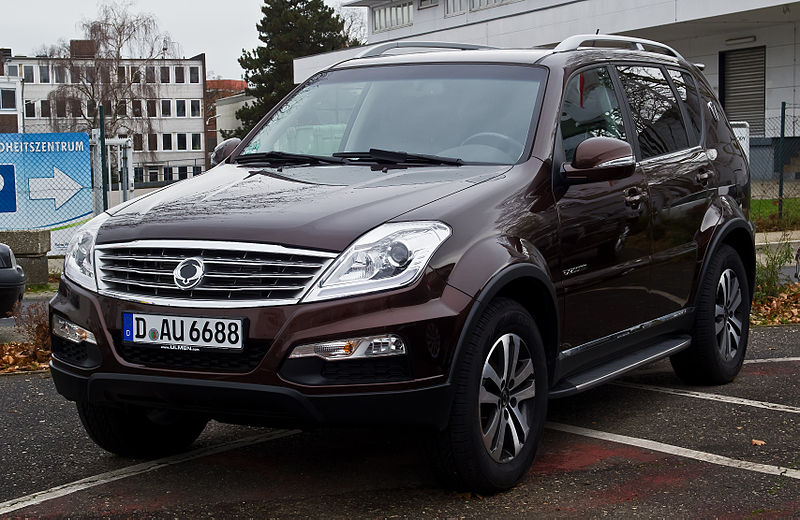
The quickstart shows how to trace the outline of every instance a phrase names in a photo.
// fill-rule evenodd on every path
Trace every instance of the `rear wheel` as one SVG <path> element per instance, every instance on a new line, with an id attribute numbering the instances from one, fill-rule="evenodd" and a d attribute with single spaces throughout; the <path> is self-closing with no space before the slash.
<path id="1" fill-rule="evenodd" d="M 722 245 L 714 254 L 699 290 L 696 310 L 694 331 L 691 347 L 671 357 L 672 365 L 677 375 L 686 382 L 694 384 L 722 384 L 732 381 L 741 369 L 746 350 L 749 332 L 749 319 L 751 300 L 747 275 L 738 253 L 728 245 Z"/>
<path id="2" fill-rule="evenodd" d="M 484 493 L 491 493 L 510 488 L 520 480 L 532 463 L 546 418 L 548 391 L 546 362 L 543 345 L 535 322 L 523 307 L 509 299 L 498 299 L 491 303 L 470 334 L 454 376 L 455 395 L 448 427 L 437 435 L 433 454 L 440 474 L 449 486 Z"/>
<path id="3" fill-rule="evenodd" d="M 78 402 L 77 407 L 82 424 L 93 441 L 102 448 L 117 455 L 129 457 L 155 457 L 173 454 L 184 450 L 193 443 L 202 432 L 207 423 L 207 419 L 161 410 L 149 410 L 131 407 L 121 408 L 102 406 L 85 402 Z"/>

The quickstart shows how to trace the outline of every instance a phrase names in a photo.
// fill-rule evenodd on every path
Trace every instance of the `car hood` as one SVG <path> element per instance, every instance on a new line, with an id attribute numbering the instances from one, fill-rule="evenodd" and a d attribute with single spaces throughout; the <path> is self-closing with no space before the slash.
<path id="1" fill-rule="evenodd" d="M 98 232 L 97 244 L 149 239 L 223 240 L 268 243 L 340 252 L 364 232 L 416 208 L 508 171 L 509 165 L 468 165 L 457 167 L 416 167 L 405 169 L 374 170 L 369 166 L 340 165 L 275 169 L 223 164 L 198 177 L 177 183 L 110 210 L 111 216 Z"/>

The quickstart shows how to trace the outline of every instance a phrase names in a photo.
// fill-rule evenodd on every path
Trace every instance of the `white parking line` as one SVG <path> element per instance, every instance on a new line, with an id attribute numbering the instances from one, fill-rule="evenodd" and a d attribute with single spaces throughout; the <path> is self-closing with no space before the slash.
<path id="1" fill-rule="evenodd" d="M 800 407 L 779 404 L 775 403 L 758 401 L 747 399 L 717 394 L 700 392 L 671 388 L 618 381 L 611 383 L 612 385 L 656 392 L 686 397 L 689 397 L 713 401 L 754 407 L 771 410 L 790 413 L 800 414 Z"/>
<path id="2" fill-rule="evenodd" d="M 800 362 L 800 357 L 785 357 L 781 358 L 775 358 L 753 359 L 744 360 L 744 364 L 770 363 L 781 362 Z"/>
<path id="3" fill-rule="evenodd" d="M 0 503 L 0 515 L 2 515 L 24 508 L 90 488 L 125 478 L 156 470 L 168 466 L 231 450 L 285 437 L 299 433 L 299 430 L 280 430 L 248 437 L 238 440 L 191 451 L 181 454 L 162 458 L 103 473 L 46 490 Z"/>
<path id="4" fill-rule="evenodd" d="M 639 447 L 645 449 L 700 461 L 754 472 L 787 477 L 800 480 L 800 470 L 739 460 L 710 453 L 698 451 L 649 440 L 610 433 L 563 424 L 548 422 L 546 425 L 549 429 L 602 440 Z"/>

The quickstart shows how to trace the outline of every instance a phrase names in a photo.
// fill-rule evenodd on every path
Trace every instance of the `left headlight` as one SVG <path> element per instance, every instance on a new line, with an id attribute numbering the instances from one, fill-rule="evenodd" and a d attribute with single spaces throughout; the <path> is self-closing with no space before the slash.
<path id="1" fill-rule="evenodd" d="M 450 226 L 438 221 L 409 222 L 387 223 L 376 228 L 361 237 L 345 250 L 312 287 L 303 300 L 307 302 L 325 300 L 397 288 L 411 284 L 421 275 L 435 251 L 451 234 Z"/>
<path id="2" fill-rule="evenodd" d="M 97 232 L 102 225 L 110 216 L 106 213 L 102 213 L 83 225 L 73 236 L 68 246 L 65 256 L 64 273 L 67 278 L 87 289 L 97 292 L 97 286 L 94 267 L 94 249 Z"/>

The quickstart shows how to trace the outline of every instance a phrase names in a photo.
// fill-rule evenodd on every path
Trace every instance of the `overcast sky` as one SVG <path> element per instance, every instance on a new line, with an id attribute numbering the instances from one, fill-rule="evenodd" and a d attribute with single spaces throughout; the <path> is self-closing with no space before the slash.
<path id="1" fill-rule="evenodd" d="M 221 1 L 199 0 L 135 0 L 132 11 L 153 13 L 158 19 L 162 31 L 166 31 L 181 45 L 184 57 L 190 57 L 205 52 L 208 71 L 225 78 L 238 79 L 243 74 L 237 60 L 243 49 L 252 49 L 260 44 L 255 26 L 260 19 L 263 0 L 227 0 Z M 5 13 L 0 17 L 0 48 L 11 48 L 14 55 L 33 55 L 35 50 L 43 45 L 55 44 L 61 38 L 67 40 L 81 36 L 78 30 L 79 20 L 95 17 L 100 2 L 93 0 L 30 0 L 23 3 L 16 2 L 18 16 L 13 15 L 14 10 L 4 9 Z M 341 4 L 336 0 L 324 0 L 330 5 Z"/>

